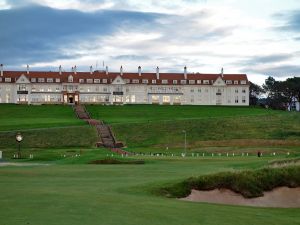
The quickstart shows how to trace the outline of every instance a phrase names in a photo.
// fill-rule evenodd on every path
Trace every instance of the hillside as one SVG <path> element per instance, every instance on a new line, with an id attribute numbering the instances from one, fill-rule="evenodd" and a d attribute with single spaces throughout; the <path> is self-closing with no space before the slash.
<path id="1" fill-rule="evenodd" d="M 188 147 L 194 149 L 199 147 L 208 146 L 274 146 L 278 145 L 285 146 L 300 146 L 300 113 L 269 110 L 260 108 L 244 107 L 224 107 L 202 106 L 162 106 L 142 105 L 110 106 L 87 106 L 89 111 L 94 118 L 101 119 L 111 124 L 119 140 L 124 141 L 130 148 L 147 148 L 151 147 L 164 148 L 182 148 L 184 135 L 183 130 L 187 132 Z"/>

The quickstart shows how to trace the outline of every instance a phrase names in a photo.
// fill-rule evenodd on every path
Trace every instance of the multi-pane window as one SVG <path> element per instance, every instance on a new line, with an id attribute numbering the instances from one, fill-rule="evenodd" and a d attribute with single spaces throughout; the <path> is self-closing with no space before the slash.
<path id="1" fill-rule="evenodd" d="M 36 78 L 31 78 L 31 82 L 36 82 Z"/>
<path id="2" fill-rule="evenodd" d="M 53 78 L 47 78 L 47 82 L 49 83 L 53 83 Z"/>
<path id="3" fill-rule="evenodd" d="M 87 79 L 87 83 L 93 83 L 93 79 Z"/>
<path id="4" fill-rule="evenodd" d="M 173 84 L 177 84 L 177 80 L 173 80 Z"/>
<path id="5" fill-rule="evenodd" d="M 41 83 L 42 83 L 46 80 L 43 78 L 38 78 L 38 82 Z"/>
<path id="6" fill-rule="evenodd" d="M 186 80 L 181 80 L 180 83 L 182 84 L 186 84 Z"/>
<path id="7" fill-rule="evenodd" d="M 195 80 L 189 80 L 189 84 L 195 84 Z"/>
<path id="8" fill-rule="evenodd" d="M 230 80 L 226 80 L 226 84 L 232 84 L 232 81 Z"/>
<path id="9" fill-rule="evenodd" d="M 56 82 L 59 83 L 60 83 L 60 78 L 56 78 Z"/>
<path id="10" fill-rule="evenodd" d="M 147 79 L 143 79 L 142 82 L 143 84 L 147 84 L 148 82 L 148 80 Z"/>
<path id="11" fill-rule="evenodd" d="M 201 84 L 201 80 L 197 80 L 197 84 Z"/>
<path id="12" fill-rule="evenodd" d="M 203 84 L 209 84 L 209 80 L 203 80 Z"/>
<path id="13" fill-rule="evenodd" d="M 107 83 L 107 79 L 103 79 L 102 81 L 103 83 Z"/>
<path id="14" fill-rule="evenodd" d="M 242 103 L 246 103 L 246 96 L 242 96 Z"/>
<path id="15" fill-rule="evenodd" d="M 235 79 L 234 84 L 238 84 L 238 81 L 236 80 Z"/>
<path id="16" fill-rule="evenodd" d="M 94 79 L 94 83 L 100 83 L 100 79 Z"/>
<path id="17" fill-rule="evenodd" d="M 247 83 L 246 80 L 242 80 L 241 83 L 242 85 L 243 83 L 243 85 Z"/>
<path id="18" fill-rule="evenodd" d="M 152 84 L 156 84 L 156 80 L 152 80 Z"/>
<path id="19" fill-rule="evenodd" d="M 5 78 L 5 82 L 11 82 L 11 78 Z"/>
<path id="20" fill-rule="evenodd" d="M 168 84 L 168 80 L 162 80 L 162 84 Z"/>
<path id="21" fill-rule="evenodd" d="M 139 81 L 138 79 L 134 79 L 133 78 L 132 83 L 136 84 L 140 82 Z"/>

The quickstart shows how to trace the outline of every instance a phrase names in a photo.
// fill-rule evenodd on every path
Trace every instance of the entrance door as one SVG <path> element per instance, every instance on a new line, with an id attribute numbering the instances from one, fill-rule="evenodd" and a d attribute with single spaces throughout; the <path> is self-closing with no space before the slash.
<path id="1" fill-rule="evenodd" d="M 74 102 L 73 96 L 69 96 L 69 102 L 67 103 L 73 104 Z"/>

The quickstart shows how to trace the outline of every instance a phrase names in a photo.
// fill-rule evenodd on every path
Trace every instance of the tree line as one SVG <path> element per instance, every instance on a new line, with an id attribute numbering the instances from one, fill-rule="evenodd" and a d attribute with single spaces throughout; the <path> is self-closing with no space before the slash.
<path id="1" fill-rule="evenodd" d="M 273 77 L 269 76 L 265 81 L 265 83 L 261 86 L 250 82 L 249 95 L 249 101 L 250 105 L 261 105 L 269 107 L 275 109 L 280 109 L 285 110 L 289 107 L 295 102 L 300 101 L 300 77 L 289 78 L 284 81 L 276 81 Z"/>

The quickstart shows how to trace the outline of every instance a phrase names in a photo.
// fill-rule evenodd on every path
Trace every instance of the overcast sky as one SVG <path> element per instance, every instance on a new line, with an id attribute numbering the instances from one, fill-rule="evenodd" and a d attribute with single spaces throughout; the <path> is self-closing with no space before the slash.
<path id="1" fill-rule="evenodd" d="M 118 71 L 122 64 L 125 71 L 136 72 L 139 64 L 144 72 L 154 72 L 157 65 L 161 72 L 181 72 L 186 64 L 189 72 L 212 73 L 219 73 L 223 66 L 225 73 L 246 73 L 251 81 L 261 85 L 269 74 L 277 79 L 300 75 L 300 0 L 294 0 L 163 0 L 62 0 L 0 0 L 0 63 L 4 64 L 6 69 L 24 69 L 27 63 L 34 70 L 57 70 L 60 64 L 67 72 L 72 66 L 77 65 L 78 70 L 86 71 L 91 64 L 95 69 L 103 69 L 103 63 L 108 66 L 111 71 Z"/>

